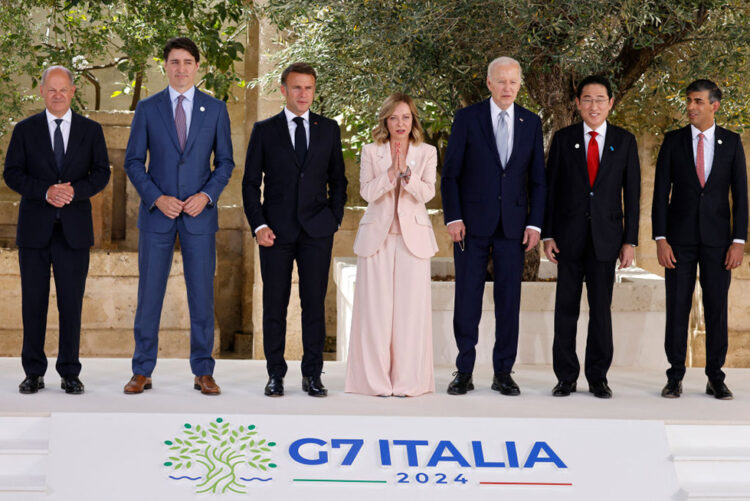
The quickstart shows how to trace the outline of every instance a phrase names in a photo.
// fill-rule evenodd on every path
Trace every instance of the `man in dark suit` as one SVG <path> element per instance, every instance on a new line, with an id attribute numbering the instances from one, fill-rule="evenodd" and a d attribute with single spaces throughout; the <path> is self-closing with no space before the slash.
<path id="1" fill-rule="evenodd" d="M 334 234 L 342 221 L 347 187 L 338 124 L 334 121 L 309 111 L 315 93 L 316 73 L 310 65 L 296 62 L 284 70 L 281 76 L 281 92 L 287 102 L 281 113 L 254 125 L 247 152 L 243 189 L 243 199 L 246 216 L 258 243 L 263 287 L 263 340 L 269 378 L 264 394 L 274 397 L 283 395 L 283 379 L 288 368 L 284 358 L 287 308 L 290 294 L 293 264 L 296 259 L 299 276 L 299 291 L 301 304 L 303 355 L 301 365 L 303 390 L 311 396 L 324 397 L 327 391 L 321 381 L 325 335 L 325 321 L 324 306 Z M 262 205 L 260 199 L 262 182 L 264 186 Z"/>
<path id="2" fill-rule="evenodd" d="M 199 66 L 200 55 L 196 44 L 188 38 L 174 38 L 167 42 L 163 51 L 164 63 L 169 85 L 166 89 L 138 103 L 133 120 L 125 158 L 126 173 L 141 197 L 138 220 L 139 236 L 139 279 L 138 302 L 134 325 L 135 347 L 132 364 L 133 375 L 124 388 L 125 394 L 138 394 L 152 387 L 151 376 L 157 360 L 160 317 L 176 239 L 179 235 L 191 323 L 190 364 L 194 378 L 193 387 L 206 395 L 219 395 L 220 389 L 213 377 L 215 361 L 212 356 L 214 341 L 214 280 L 216 253 L 215 234 L 218 230 L 218 198 L 229 180 L 234 166 L 229 119 L 225 103 L 198 90 L 194 84 Z M 210 164 L 212 153 L 214 158 L 214 170 Z"/>
<path id="3" fill-rule="evenodd" d="M 546 256 L 558 267 L 556 292 L 553 352 L 553 366 L 558 382 L 553 391 L 553 396 L 566 396 L 575 391 L 580 368 L 576 352 L 576 334 L 583 284 L 585 280 L 589 307 L 589 319 L 584 373 L 589 384 L 589 391 L 599 398 L 611 398 L 612 392 L 608 385 L 607 374 L 613 355 L 611 307 L 616 261 L 619 257 L 621 269 L 631 265 L 638 240 L 640 185 L 640 170 L 636 140 L 632 134 L 605 121 L 614 103 L 609 80 L 598 76 L 591 76 L 582 80 L 578 86 L 575 101 L 583 122 L 558 130 L 553 137 L 547 164 L 547 199 L 542 237 Z"/>
<path id="4" fill-rule="evenodd" d="M 706 329 L 706 393 L 720 399 L 732 399 L 733 395 L 724 382 L 725 374 L 721 369 L 725 361 L 728 345 L 727 319 L 728 295 L 732 269 L 741 265 L 748 226 L 748 201 L 745 156 L 739 135 L 716 125 L 714 117 L 720 105 L 722 91 L 710 80 L 696 80 L 686 88 L 686 108 L 690 125 L 666 134 L 657 159 L 652 210 L 653 237 L 656 241 L 658 262 L 665 267 L 666 314 L 665 351 L 671 367 L 667 371 L 668 382 L 661 392 L 664 398 L 680 397 L 685 369 L 688 327 L 697 267 L 699 265 Z"/>
<path id="5" fill-rule="evenodd" d="M 488 257 L 492 256 L 494 266 L 495 342 L 493 353 L 494 375 L 492 389 L 507 395 L 518 395 L 521 391 L 510 375 L 517 353 L 521 283 L 524 250 L 529 251 L 538 245 L 544 214 L 545 180 L 541 122 L 537 115 L 514 103 L 521 81 L 520 63 L 510 58 L 502 57 L 492 61 L 488 66 L 487 85 L 491 93 L 491 98 L 460 110 L 456 113 L 443 165 L 441 187 L 445 221 L 454 244 L 455 276 L 455 305 L 453 325 L 458 349 L 455 378 L 448 386 L 448 394 L 463 394 L 474 388 L 472 378 Z"/>
<path id="6" fill-rule="evenodd" d="M 79 377 L 81 369 L 79 350 L 82 304 L 89 263 L 89 251 L 94 242 L 90 198 L 105 187 L 109 179 L 110 169 L 104 136 L 100 124 L 71 111 L 70 106 L 75 90 L 72 72 L 62 66 L 50 66 L 42 75 L 40 93 L 45 103 L 45 111 L 19 122 L 14 128 L 5 159 L 4 178 L 7 185 L 22 195 L 17 226 L 22 295 L 23 341 L 22 362 L 26 377 L 19 386 L 20 393 L 35 393 L 44 386 L 43 377 L 48 366 L 44 350 L 50 283 L 50 265 L 53 269 L 59 314 L 59 345 L 56 369 L 62 378 L 60 387 L 70 394 L 83 394 L 84 386 Z"/>

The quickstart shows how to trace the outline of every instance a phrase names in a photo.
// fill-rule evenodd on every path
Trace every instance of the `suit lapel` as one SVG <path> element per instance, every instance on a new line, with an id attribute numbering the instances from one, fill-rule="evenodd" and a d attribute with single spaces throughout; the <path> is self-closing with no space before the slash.
<path id="1" fill-rule="evenodd" d="M 281 147 L 287 151 L 290 157 L 299 170 L 301 167 L 297 161 L 292 142 L 288 125 L 284 111 L 283 110 L 274 117 L 276 124 L 278 137 L 280 141 Z"/>
<path id="2" fill-rule="evenodd" d="M 195 138 L 200 134 L 200 130 L 205 116 L 205 112 L 206 96 L 196 88 L 194 95 L 190 126 L 185 146 L 185 153 L 189 152 L 190 149 L 195 141 Z M 175 128 L 175 135 L 176 137 L 176 125 Z"/>
<path id="3" fill-rule="evenodd" d="M 507 161 L 506 169 L 511 166 L 515 155 L 517 154 L 520 139 L 525 133 L 525 122 L 521 114 L 519 106 L 514 103 L 514 119 L 513 140 L 513 144 Z"/>
<path id="4" fill-rule="evenodd" d="M 706 186 L 714 178 L 713 174 L 717 172 L 717 169 L 720 169 L 722 164 L 720 157 L 723 153 L 723 144 L 727 139 L 726 134 L 724 129 L 716 125 L 714 135 L 714 153 L 712 161 L 711 174 L 706 181 Z M 696 176 L 697 178 L 697 171 Z"/>
<path id="5" fill-rule="evenodd" d="M 47 162 L 50 169 L 57 175 L 58 173 L 52 145 L 52 141 L 49 130 L 49 126 L 47 122 L 46 112 L 44 111 L 37 115 L 37 122 L 36 126 L 37 130 L 37 137 L 40 138 L 41 147 L 41 151 L 47 159 Z"/>
<path id="6" fill-rule="evenodd" d="M 603 151 L 600 161 L 598 172 L 594 182 L 594 187 L 599 184 L 601 179 L 607 172 L 606 168 L 614 153 L 619 147 L 622 138 L 617 129 L 608 123 L 607 126 Z"/>
<path id="7" fill-rule="evenodd" d="M 502 165 L 500 161 L 499 153 L 497 150 L 497 145 L 493 129 L 490 103 L 489 99 L 485 100 L 483 105 L 480 109 L 481 116 L 479 121 L 481 130 L 483 132 L 496 161 L 498 165 Z"/>
<path id="8" fill-rule="evenodd" d="M 172 105 L 170 100 L 168 88 L 165 88 L 158 96 L 158 109 L 163 120 L 165 129 L 168 135 L 171 139 L 177 151 L 180 151 L 179 141 L 177 136 Z"/>
<path id="9" fill-rule="evenodd" d="M 310 112 L 309 115 L 309 122 L 310 138 L 304 162 L 301 168 L 304 169 L 306 165 L 308 165 L 319 149 L 321 141 L 321 133 L 319 120 L 319 116 Z M 289 136 L 288 131 L 287 134 Z"/>
<path id="10" fill-rule="evenodd" d="M 700 189 L 700 181 L 697 174 L 695 154 L 693 150 L 693 145 L 692 132 L 690 124 L 682 129 L 682 150 L 685 152 L 687 161 L 686 166 L 691 172 L 687 174 Z"/>
<path id="11" fill-rule="evenodd" d="M 74 152 L 78 150 L 85 136 L 83 129 L 83 120 L 81 116 L 76 113 L 72 113 L 70 133 L 69 134 L 68 142 L 61 171 L 61 175 L 68 168 L 72 160 Z"/>
<path id="12" fill-rule="evenodd" d="M 589 180 L 586 153 L 586 148 L 583 125 L 582 121 L 572 129 L 572 135 L 569 139 L 570 153 L 574 159 L 574 165 L 577 166 L 576 170 L 588 187 L 589 185 Z"/>

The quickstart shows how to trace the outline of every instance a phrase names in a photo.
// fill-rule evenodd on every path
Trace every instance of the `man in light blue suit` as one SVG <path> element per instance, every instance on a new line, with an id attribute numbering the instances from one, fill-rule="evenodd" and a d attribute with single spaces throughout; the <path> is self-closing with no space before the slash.
<path id="1" fill-rule="evenodd" d="M 225 103 L 197 90 L 194 85 L 200 58 L 197 46 L 189 38 L 173 38 L 164 47 L 164 62 L 169 85 L 166 89 L 140 102 L 136 108 L 125 158 L 126 173 L 141 197 L 138 220 L 139 236 L 139 279 L 138 302 L 134 325 L 135 349 L 132 364 L 133 376 L 124 389 L 125 394 L 136 394 L 152 387 L 151 376 L 157 360 L 159 323 L 175 242 L 178 234 L 182 253 L 191 325 L 191 368 L 194 375 L 194 388 L 207 395 L 219 395 L 220 389 L 212 377 L 215 362 L 212 357 L 214 330 L 214 310 L 215 234 L 218 229 L 217 202 L 234 169 L 229 119 Z M 215 169 L 211 170 L 209 161 L 213 152 Z M 148 169 L 146 165 L 147 152 L 149 157 Z"/>

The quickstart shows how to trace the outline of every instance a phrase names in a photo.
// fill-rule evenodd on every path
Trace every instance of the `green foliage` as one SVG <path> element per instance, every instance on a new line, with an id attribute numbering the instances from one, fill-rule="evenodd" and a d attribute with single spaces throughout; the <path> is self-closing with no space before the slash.
<path id="1" fill-rule="evenodd" d="M 390 92 L 405 91 L 417 99 L 428 131 L 428 141 L 443 147 L 456 109 L 488 96 L 485 81 L 487 63 L 496 56 L 508 55 L 521 61 L 525 83 L 518 101 L 541 114 L 546 134 L 575 121 L 574 85 L 590 73 L 606 74 L 613 82 L 617 106 L 613 120 L 634 131 L 659 132 L 674 126 L 682 118 L 682 90 L 691 79 L 708 76 L 728 90 L 723 105 L 725 122 L 735 127 L 750 123 L 749 106 L 750 5 L 744 0 L 676 0 L 531 0 L 520 2 L 497 0 L 377 0 L 268 0 L 263 12 L 280 29 L 282 50 L 275 55 L 278 71 L 262 78 L 261 83 L 276 85 L 279 70 L 291 61 L 304 60 L 318 67 L 318 110 L 340 118 L 352 137 L 348 146 L 354 151 L 368 138 L 379 106 Z"/>
<path id="2" fill-rule="evenodd" d="M 19 119 L 24 99 L 29 99 L 23 91 L 29 78 L 33 90 L 38 84 L 38 79 L 44 67 L 55 64 L 65 65 L 75 73 L 77 85 L 88 84 L 94 86 L 97 95 L 94 103 L 75 102 L 75 106 L 99 109 L 101 97 L 97 72 L 106 68 L 117 68 L 122 74 L 122 88 L 109 97 L 123 100 L 123 107 L 133 109 L 140 97 L 147 69 L 161 63 L 161 49 L 167 40 L 175 36 L 190 36 L 201 50 L 201 69 L 204 75 L 200 85 L 220 98 L 228 100 L 232 85 L 245 85 L 235 70 L 235 63 L 244 56 L 244 34 L 251 12 L 245 0 L 199 0 L 188 2 L 172 0 L 15 0 L 3 3 L 0 13 L 0 94 L 3 104 L 0 114 L 0 137 L 6 131 L 9 121 Z"/>

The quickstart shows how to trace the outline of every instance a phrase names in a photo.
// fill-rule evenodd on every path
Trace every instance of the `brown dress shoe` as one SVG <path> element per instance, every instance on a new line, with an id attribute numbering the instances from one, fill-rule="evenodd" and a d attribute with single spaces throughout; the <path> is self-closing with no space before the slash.
<path id="1" fill-rule="evenodd" d="M 216 383 L 214 379 L 211 375 L 204 375 L 202 376 L 196 376 L 194 380 L 194 389 L 200 390 L 202 394 L 207 395 L 219 395 L 221 392 L 220 387 Z"/>
<path id="2" fill-rule="evenodd" d="M 125 385 L 124 390 L 124 394 L 136 394 L 143 393 L 144 390 L 152 389 L 152 382 L 151 378 L 141 375 L 133 375 L 129 382 Z"/>

